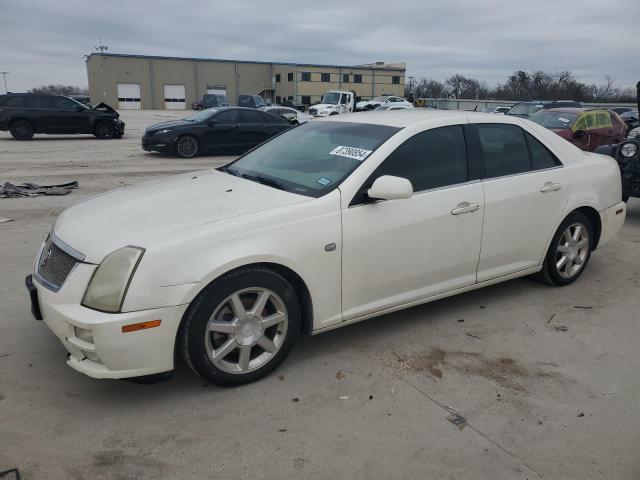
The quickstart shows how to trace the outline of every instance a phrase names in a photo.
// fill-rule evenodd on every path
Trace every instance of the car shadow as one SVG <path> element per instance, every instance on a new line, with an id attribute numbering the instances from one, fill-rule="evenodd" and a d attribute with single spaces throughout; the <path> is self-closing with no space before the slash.
<path id="1" fill-rule="evenodd" d="M 354 345 L 373 344 L 386 341 L 391 334 L 397 336 L 408 335 L 425 322 L 449 317 L 453 320 L 460 318 L 460 312 L 476 307 L 483 308 L 494 301 L 507 302 L 533 289 L 546 289 L 551 288 L 527 278 L 522 278 L 432 302 L 346 326 L 315 336 L 303 335 L 299 336 L 292 352 L 285 361 L 284 366 L 308 363 L 317 358 L 329 358 L 341 352 L 348 352 Z M 186 394 L 198 394 L 206 391 L 207 395 L 225 395 L 229 391 L 234 391 L 238 388 L 226 388 L 212 385 L 197 376 L 184 362 L 181 358 L 176 358 L 175 369 L 171 378 L 163 382 L 148 384 L 140 384 L 118 380 L 104 380 L 98 381 L 77 373 L 79 383 L 92 391 L 92 400 L 103 404 L 110 409 L 133 403 L 148 402 L 155 397 L 171 400 L 174 396 L 177 402 Z M 265 388 L 264 383 L 271 382 L 278 378 L 278 370 L 264 378 L 240 388 Z"/>

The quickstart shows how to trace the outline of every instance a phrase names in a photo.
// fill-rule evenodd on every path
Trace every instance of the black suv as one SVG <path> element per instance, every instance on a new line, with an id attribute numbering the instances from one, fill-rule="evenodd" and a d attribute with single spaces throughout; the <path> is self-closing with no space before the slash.
<path id="1" fill-rule="evenodd" d="M 119 119 L 119 115 L 114 109 L 103 103 L 92 108 L 65 96 L 32 94 L 8 94 L 0 96 L 0 131 L 9 131 L 16 140 L 30 140 L 35 133 L 56 134 L 92 134 L 99 138 L 120 138 L 124 133 L 124 123 Z"/>
<path id="2" fill-rule="evenodd" d="M 595 149 L 595 153 L 611 156 L 617 161 L 621 171 L 622 197 L 623 201 L 628 201 L 629 197 L 640 197 L 640 136 L 636 137 L 628 138 L 619 144 L 603 145 Z"/>

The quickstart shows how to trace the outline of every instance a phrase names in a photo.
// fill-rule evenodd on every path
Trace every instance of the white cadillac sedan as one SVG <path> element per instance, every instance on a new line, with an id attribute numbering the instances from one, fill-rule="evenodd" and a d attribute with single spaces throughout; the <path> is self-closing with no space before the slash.
<path id="1" fill-rule="evenodd" d="M 592 252 L 618 232 L 625 219 L 619 168 L 612 158 L 582 151 L 538 124 L 514 117 L 456 111 L 404 110 L 333 117 L 292 128 L 223 167 L 142 184 L 99 195 L 65 211 L 57 220 L 37 256 L 33 275 L 26 278 L 35 317 L 42 318 L 67 349 L 69 366 L 94 378 L 132 378 L 173 371 L 175 355 L 181 355 L 195 372 L 216 385 L 234 385 L 256 380 L 274 370 L 286 357 L 299 333 L 316 334 L 361 320 L 533 273 L 550 285 L 563 286 L 574 282 L 585 270 Z"/>

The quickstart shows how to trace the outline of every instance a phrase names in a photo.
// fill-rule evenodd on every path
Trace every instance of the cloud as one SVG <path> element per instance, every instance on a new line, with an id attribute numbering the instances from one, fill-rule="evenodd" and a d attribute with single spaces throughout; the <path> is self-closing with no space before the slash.
<path id="1" fill-rule="evenodd" d="M 101 33 L 111 52 L 177 56 L 350 65 L 374 61 L 407 62 L 407 75 L 442 79 L 454 73 L 462 73 L 493 84 L 504 79 L 516 69 L 571 70 L 579 79 L 588 83 L 603 81 L 606 74 L 612 76 L 618 86 L 631 86 L 640 80 L 636 62 L 631 60 L 635 45 L 631 41 L 640 17 L 640 3 L 636 0 L 540 0 L 529 2 L 509 0 L 349 1 L 274 0 L 268 1 L 214 2 L 199 0 L 176 2 L 171 0 L 90 2 L 79 0 L 41 0 L 34 2 L 19 0 L 2 0 L 0 19 L 0 70 L 10 71 L 8 79 L 10 90 L 20 91 L 46 83 L 87 85 L 83 55 L 94 51 Z"/>

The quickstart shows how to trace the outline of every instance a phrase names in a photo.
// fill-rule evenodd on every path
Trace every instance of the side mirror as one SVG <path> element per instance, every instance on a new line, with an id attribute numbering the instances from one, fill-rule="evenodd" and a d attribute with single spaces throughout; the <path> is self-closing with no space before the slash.
<path id="1" fill-rule="evenodd" d="M 413 193 L 413 188 L 411 182 L 407 179 L 399 177 L 387 175 L 383 175 L 375 180 L 371 188 L 367 191 L 367 195 L 372 199 L 391 200 L 412 198 Z"/>
<path id="2" fill-rule="evenodd" d="M 583 130 L 578 130 L 574 132 L 573 137 L 575 139 L 579 140 L 583 138 L 585 136 L 586 132 Z"/>

